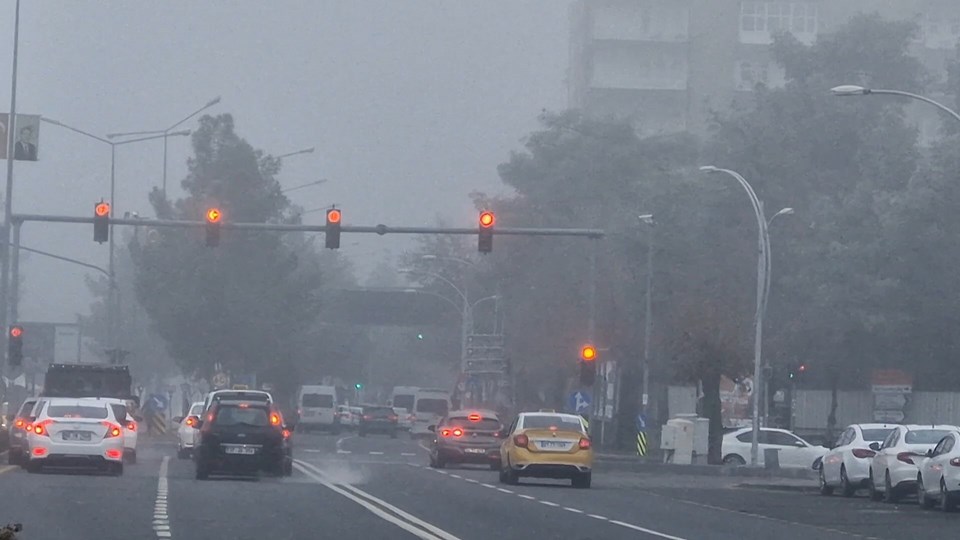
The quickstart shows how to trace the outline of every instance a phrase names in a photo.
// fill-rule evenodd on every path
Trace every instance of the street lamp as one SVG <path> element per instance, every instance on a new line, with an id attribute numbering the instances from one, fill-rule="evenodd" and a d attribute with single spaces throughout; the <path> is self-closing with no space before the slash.
<path id="1" fill-rule="evenodd" d="M 652 329 L 653 260 L 655 223 L 653 214 L 643 214 L 637 216 L 640 224 L 647 227 L 648 236 L 647 259 L 646 295 L 645 320 L 644 360 L 642 370 L 642 411 L 646 413 L 649 400 L 649 376 L 650 354 L 650 344 Z"/>
<path id="2" fill-rule="evenodd" d="M 914 93 L 896 90 L 884 89 L 872 89 L 854 85 L 840 85 L 831 89 L 832 94 L 837 97 L 860 96 L 864 96 L 877 94 L 882 95 L 892 95 L 905 97 L 927 103 L 934 106 L 950 115 L 955 119 L 960 121 L 960 114 L 948 107 L 932 99 Z"/>
<path id="3" fill-rule="evenodd" d="M 407 268 L 401 268 L 396 271 L 402 274 L 420 274 L 441 280 L 447 284 L 456 291 L 462 301 L 461 306 L 457 306 L 461 314 L 461 361 L 466 360 L 467 338 L 469 334 L 468 328 L 472 328 L 472 319 L 471 306 L 468 298 L 465 293 L 450 280 L 439 274 Z"/>
<path id="4" fill-rule="evenodd" d="M 172 131 L 185 122 L 189 120 L 205 110 L 221 102 L 221 97 L 217 96 L 208 102 L 203 106 L 164 130 L 112 133 L 105 135 L 109 139 L 120 137 L 147 135 L 162 135 L 164 143 L 163 150 L 163 168 L 162 193 L 165 201 L 167 197 L 167 159 L 168 149 L 167 138 L 176 134 Z"/>
<path id="5" fill-rule="evenodd" d="M 116 180 L 115 176 L 116 154 L 116 147 L 146 141 L 173 136 L 190 136 L 191 130 L 184 130 L 167 133 L 156 134 L 115 142 L 80 129 L 51 118 L 41 117 L 41 121 L 69 130 L 110 146 L 111 150 L 110 195 L 110 204 L 116 209 Z M 119 323 L 116 287 L 116 277 L 114 265 L 115 244 L 112 223 L 109 238 L 109 259 L 108 266 L 110 281 L 109 318 L 108 327 L 110 334 L 108 341 L 115 346 L 116 332 L 115 326 Z M 15 302 L 11 307 L 12 314 L 17 314 L 17 306 Z M 19 276 L 13 276 L 14 281 Z"/>
<path id="6" fill-rule="evenodd" d="M 756 302 L 755 327 L 753 394 L 751 450 L 751 466 L 757 467 L 758 463 L 758 447 L 760 416 L 759 404 L 761 378 L 762 331 L 767 281 L 766 274 L 769 263 L 769 240 L 767 228 L 768 223 L 763 215 L 762 204 L 752 187 L 743 176 L 732 170 L 719 168 L 712 166 L 702 166 L 699 170 L 709 173 L 723 173 L 732 177 L 743 187 L 750 199 L 758 223 L 758 242 L 759 254 L 757 268 L 757 297 Z"/>

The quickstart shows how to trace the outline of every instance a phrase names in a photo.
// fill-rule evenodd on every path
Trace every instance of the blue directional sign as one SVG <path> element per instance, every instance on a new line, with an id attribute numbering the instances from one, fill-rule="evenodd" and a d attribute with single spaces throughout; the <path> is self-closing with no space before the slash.
<path id="1" fill-rule="evenodd" d="M 147 404 L 148 409 L 156 411 L 162 411 L 166 410 L 168 403 L 168 397 L 163 394 L 151 394 L 148 399 Z"/>
<path id="2" fill-rule="evenodd" d="M 580 390 L 572 393 L 568 398 L 567 406 L 568 410 L 578 413 L 585 413 L 589 411 L 592 400 L 590 392 L 584 390 Z"/>

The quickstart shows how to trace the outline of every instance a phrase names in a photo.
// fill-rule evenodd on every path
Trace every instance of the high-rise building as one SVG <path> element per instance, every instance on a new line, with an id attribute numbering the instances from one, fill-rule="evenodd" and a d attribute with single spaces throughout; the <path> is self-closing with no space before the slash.
<path id="1" fill-rule="evenodd" d="M 818 35 L 831 32 L 859 12 L 876 12 L 889 19 L 916 21 L 921 28 L 913 49 L 937 80 L 930 91 L 932 97 L 944 96 L 947 60 L 954 55 L 960 35 L 960 0 L 577 0 L 571 7 L 570 67 L 568 75 L 569 105 L 591 116 L 630 119 L 643 136 L 684 131 L 704 132 L 713 113 L 726 110 L 753 91 L 758 83 L 774 88 L 785 84 L 785 73 L 771 57 L 769 46 L 778 31 L 788 31 L 803 43 L 814 44 Z M 923 139 L 936 135 L 939 124 L 936 109 L 912 106 L 911 115 L 918 122 Z"/>

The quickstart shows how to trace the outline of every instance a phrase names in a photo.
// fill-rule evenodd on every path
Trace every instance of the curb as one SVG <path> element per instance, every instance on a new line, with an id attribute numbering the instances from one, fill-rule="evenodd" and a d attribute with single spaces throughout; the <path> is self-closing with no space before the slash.
<path id="1" fill-rule="evenodd" d="M 684 465 L 640 461 L 635 457 L 629 458 L 600 455 L 595 458 L 596 462 L 608 469 L 627 470 L 638 472 L 669 474 L 763 478 L 816 479 L 817 475 L 816 471 L 805 469 L 771 469 L 698 464 Z"/>
<path id="2" fill-rule="evenodd" d="M 795 492 L 814 493 L 818 491 L 818 486 L 814 485 L 803 485 L 781 484 L 765 484 L 743 483 L 738 483 L 734 487 L 750 489 L 774 491 Z"/>

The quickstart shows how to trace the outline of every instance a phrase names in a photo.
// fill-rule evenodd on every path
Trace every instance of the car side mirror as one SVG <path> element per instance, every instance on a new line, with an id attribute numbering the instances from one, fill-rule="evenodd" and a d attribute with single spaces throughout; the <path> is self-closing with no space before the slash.
<path id="1" fill-rule="evenodd" d="M 794 446 L 800 448 L 804 448 L 808 446 L 802 441 L 798 441 L 800 440 L 796 441 L 795 440 Z"/>
<path id="2" fill-rule="evenodd" d="M 436 425 L 430 425 L 426 428 L 431 432 L 436 432 Z"/>
<path id="3" fill-rule="evenodd" d="M 929 449 L 924 455 L 925 457 L 929 458 L 933 457 L 933 449 Z"/>
<path id="4" fill-rule="evenodd" d="M 184 417 L 180 416 L 176 417 L 174 417 L 173 420 L 174 423 L 180 423 L 183 421 Z"/>
<path id="5" fill-rule="evenodd" d="M 880 450 L 880 446 L 881 446 L 879 442 L 873 442 L 869 444 L 869 448 L 875 452 Z"/>

